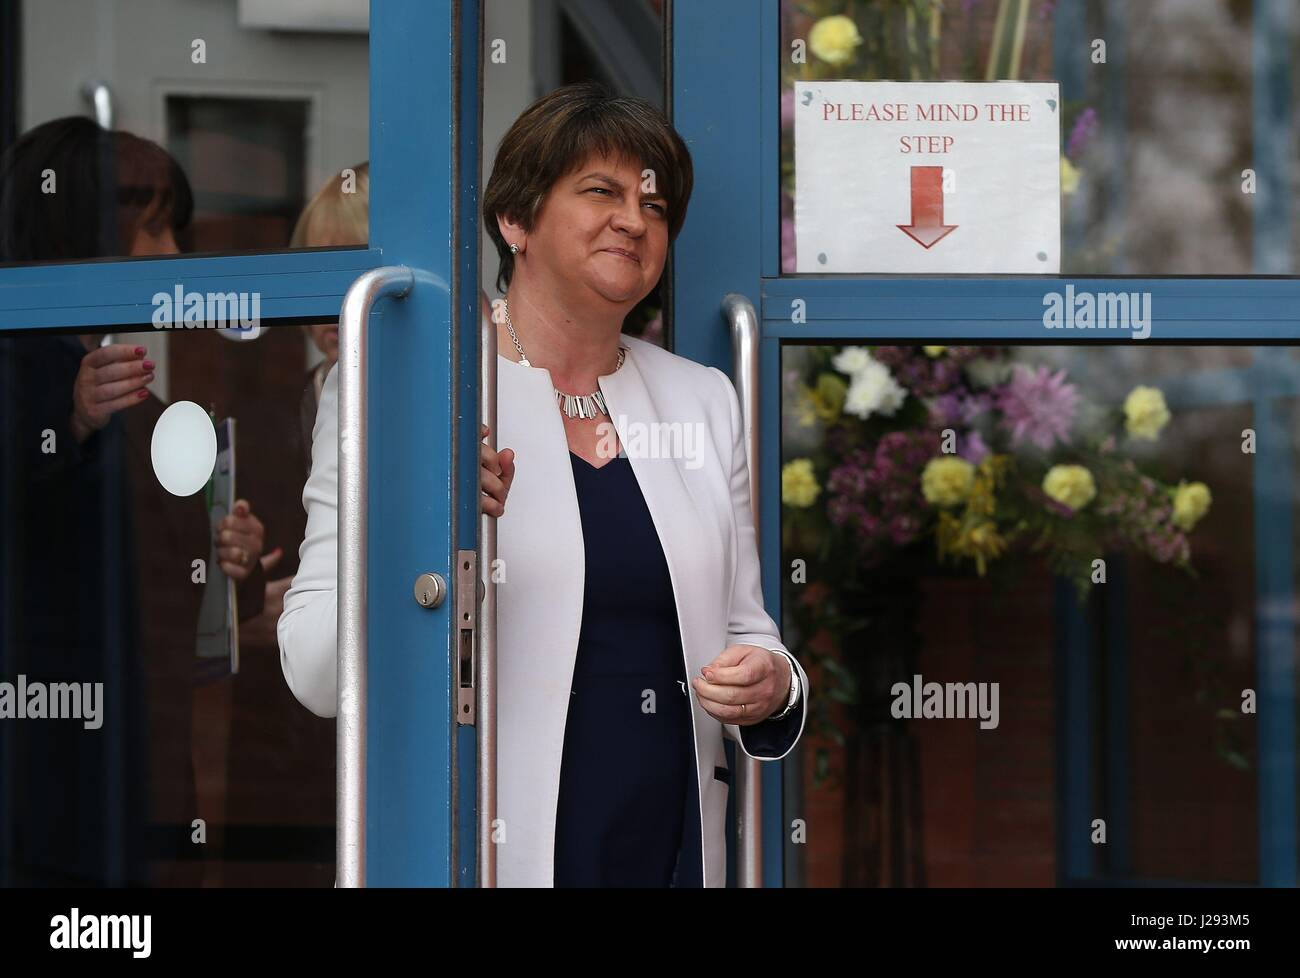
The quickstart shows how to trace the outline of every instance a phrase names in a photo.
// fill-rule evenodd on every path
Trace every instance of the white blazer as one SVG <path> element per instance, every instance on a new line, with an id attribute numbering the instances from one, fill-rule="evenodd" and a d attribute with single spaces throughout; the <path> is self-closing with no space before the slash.
<path id="1" fill-rule="evenodd" d="M 704 710 L 690 686 L 701 822 L 704 886 L 726 886 L 725 815 L 729 785 L 715 776 L 715 768 L 726 768 L 723 736 L 737 742 L 744 753 L 764 761 L 779 760 L 791 751 L 803 731 L 809 685 L 806 673 L 781 642 L 778 629 L 763 607 L 759 562 L 750 504 L 747 456 L 738 399 L 727 375 L 626 335 L 629 352 L 621 369 L 598 380 L 612 419 L 657 530 L 670 572 L 688 681 L 729 645 L 747 644 L 787 654 L 797 670 L 802 688 L 798 706 L 784 720 L 744 727 L 719 722 Z M 498 529 L 498 555 L 505 580 L 498 582 L 498 885 L 503 886 L 552 886 L 555 823 L 566 720 L 582 617 L 585 551 L 567 440 L 548 371 L 498 357 L 498 447 L 516 450 L 517 472 Z M 286 595 L 278 629 L 283 673 L 296 698 L 320 717 L 336 715 L 337 373 L 334 369 L 324 385 L 314 432 L 312 472 L 302 495 L 308 518 L 299 571 Z"/>

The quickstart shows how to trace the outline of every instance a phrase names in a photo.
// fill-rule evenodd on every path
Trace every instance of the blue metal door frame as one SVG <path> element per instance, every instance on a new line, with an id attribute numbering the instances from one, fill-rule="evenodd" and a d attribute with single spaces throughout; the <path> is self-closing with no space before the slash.
<path id="1" fill-rule="evenodd" d="M 993 341 L 1031 343 L 1077 341 L 1042 327 L 1043 295 L 1047 290 L 1136 291 L 1152 293 L 1158 313 L 1155 342 L 1300 343 L 1300 282 L 1293 278 L 1210 279 L 984 278 L 887 278 L 876 276 L 782 276 L 780 269 L 780 0 L 712 0 L 708 4 L 677 2 L 671 7 L 673 121 L 690 145 L 696 170 L 696 194 L 673 260 L 674 345 L 677 353 L 727 370 L 732 359 L 720 301 L 730 291 L 751 297 L 761 316 L 762 453 L 765 486 L 780 485 L 780 347 L 783 342 L 904 343 Z M 1293 887 L 1297 882 L 1296 701 L 1295 622 L 1289 611 L 1295 595 L 1290 544 L 1290 499 L 1276 490 L 1289 485 L 1289 465 L 1277 398 L 1300 394 L 1296 372 L 1261 347 L 1251 368 L 1234 373 L 1190 377 L 1170 391 L 1170 406 L 1204 403 L 1234 390 L 1256 407 L 1258 438 L 1255 545 L 1257 566 L 1258 692 L 1260 883 Z M 1287 48 L 1296 16 L 1285 0 L 1255 0 L 1253 109 L 1259 195 L 1255 202 L 1255 243 L 1273 265 L 1256 269 L 1262 276 L 1291 269 L 1288 187 L 1296 128 L 1291 105 L 1291 53 Z M 1060 746 L 1062 825 L 1077 834 L 1090 815 L 1087 688 L 1074 686 L 1061 703 L 1063 731 L 1073 731 Z M 764 878 L 768 885 L 781 885 L 784 835 L 779 765 L 764 765 Z M 780 493 L 768 491 L 760 502 L 764 594 L 773 617 L 780 622 Z M 1061 882 L 1083 881 L 1091 874 L 1090 862 L 1076 846 L 1062 851 Z M 1081 0 L 1063 0 L 1057 15 L 1073 24 L 1081 17 Z M 1111 44 L 1111 71 L 1122 71 L 1123 37 Z M 1061 65 L 1062 85 L 1078 83 L 1078 66 Z M 806 322 L 792 323 L 792 300 L 806 302 Z M 726 25 L 726 43 L 717 43 L 719 25 Z M 1121 16 L 1107 4 L 1108 23 Z"/>
<path id="2" fill-rule="evenodd" d="M 455 549 L 474 549 L 477 530 L 477 376 L 479 52 L 480 0 L 389 0 L 371 5 L 369 146 L 372 169 L 369 248 L 0 268 L 0 330 L 151 329 L 152 294 L 182 285 L 187 291 L 260 292 L 264 324 L 319 321 L 338 317 L 344 293 L 359 274 L 383 265 L 407 265 L 417 280 L 408 299 L 382 302 L 372 317 L 369 364 L 369 709 L 367 837 L 367 882 L 372 885 L 453 885 L 474 869 L 472 822 L 468 855 L 454 858 L 452 792 L 454 768 L 451 659 L 454 593 L 436 610 L 424 610 L 413 600 L 413 581 L 424 571 L 440 572 L 454 586 Z M 467 734 L 472 773 L 473 731 Z"/>
<path id="3" fill-rule="evenodd" d="M 371 8 L 371 241 L 367 249 L 0 268 L 0 330 L 149 327 L 152 295 L 181 283 L 187 290 L 259 292 L 266 321 L 310 321 L 337 316 L 343 295 L 356 276 L 379 265 L 406 264 L 418 273 L 411 297 L 377 309 L 370 358 L 370 621 L 368 882 L 383 885 L 466 885 L 474 880 L 474 845 L 452 842 L 473 839 L 473 729 L 453 729 L 452 596 L 437 610 L 419 609 L 410 595 L 417 574 L 435 569 L 451 580 L 455 550 L 473 548 L 476 535 L 477 218 L 480 0 L 388 0 Z M 698 188 L 672 263 L 675 347 L 680 354 L 724 368 L 732 361 L 719 304 L 729 291 L 753 297 L 762 319 L 762 389 L 779 392 L 781 341 L 1042 341 L 1041 301 L 1045 286 L 1150 291 L 1157 301 L 1161 342 L 1300 342 L 1300 283 L 1293 279 L 886 279 L 874 277 L 781 277 L 779 255 L 779 0 L 714 0 L 671 5 L 672 116 L 694 153 Z M 1293 600 L 1288 506 L 1268 494 L 1258 500 L 1260 748 L 1260 868 L 1264 885 L 1296 884 L 1295 681 L 1294 621 L 1277 612 Z M 1257 241 L 1276 257 L 1289 237 L 1272 215 L 1288 213 L 1289 148 L 1294 142 L 1287 40 L 1294 15 L 1284 0 L 1256 0 Z M 1275 398 L 1293 393 L 1294 379 L 1264 352 L 1241 382 L 1266 409 L 1258 414 L 1261 474 L 1284 479 L 1290 460 L 1265 453 L 1266 432 L 1280 427 Z M 764 765 L 764 877 L 769 885 L 781 885 L 784 832 L 779 764 Z M 765 596 L 780 621 L 779 494 L 768 491 L 761 504 Z M 780 398 L 768 396 L 760 420 L 768 485 L 778 485 Z M 1066 756 L 1065 780 L 1085 772 L 1087 757 Z M 807 302 L 807 323 L 790 323 L 791 298 Z M 717 43 L 718 25 L 726 25 L 726 44 Z"/>

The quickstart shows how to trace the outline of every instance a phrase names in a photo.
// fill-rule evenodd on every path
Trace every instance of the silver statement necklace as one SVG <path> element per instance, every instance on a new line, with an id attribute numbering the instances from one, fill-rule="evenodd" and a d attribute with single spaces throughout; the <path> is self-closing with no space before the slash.
<path id="1" fill-rule="evenodd" d="M 565 415 L 570 418 L 593 418 L 603 415 L 609 416 L 603 392 L 599 390 L 588 394 L 578 395 L 566 393 L 553 388 L 557 404 Z M 519 363 L 524 366 L 531 366 L 523 350 L 512 323 L 508 309 L 508 302 L 503 298 L 502 302 L 506 326 L 514 346 L 520 357 Z M 627 348 L 620 346 L 615 371 L 621 368 L 624 362 Z"/>

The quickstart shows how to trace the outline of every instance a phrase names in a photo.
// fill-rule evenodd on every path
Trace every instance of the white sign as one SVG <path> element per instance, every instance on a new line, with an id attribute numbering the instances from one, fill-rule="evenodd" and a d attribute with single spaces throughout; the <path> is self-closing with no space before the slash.
<path id="1" fill-rule="evenodd" d="M 999 82 L 917 82 L 799 81 L 795 83 L 796 196 L 794 208 L 798 273 L 897 273 L 1060 274 L 1060 103 L 1057 83 Z"/>

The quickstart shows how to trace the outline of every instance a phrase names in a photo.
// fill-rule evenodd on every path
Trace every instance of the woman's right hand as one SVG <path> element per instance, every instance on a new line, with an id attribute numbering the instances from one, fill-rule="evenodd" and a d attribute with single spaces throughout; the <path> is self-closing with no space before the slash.
<path id="1" fill-rule="evenodd" d="M 503 515 L 506 501 L 515 471 L 515 452 L 511 449 L 502 449 L 499 453 L 484 443 L 481 447 L 481 462 L 482 512 L 498 518 Z M 487 438 L 489 431 L 488 425 L 481 425 L 481 438 Z"/>
<path id="2" fill-rule="evenodd" d="M 149 394 L 145 386 L 154 379 L 154 362 L 144 359 L 146 347 L 129 344 L 112 344 L 89 351 L 82 359 L 74 386 L 73 398 L 72 431 L 78 442 L 84 442 L 95 432 L 104 427 L 114 413 L 143 401 Z"/>

